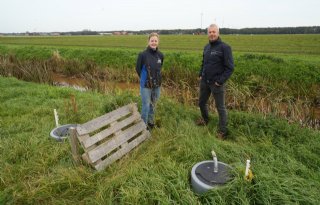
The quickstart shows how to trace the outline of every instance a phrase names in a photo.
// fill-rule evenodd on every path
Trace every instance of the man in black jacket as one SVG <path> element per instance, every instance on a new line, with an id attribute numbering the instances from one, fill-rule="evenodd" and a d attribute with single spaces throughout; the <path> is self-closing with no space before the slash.
<path id="1" fill-rule="evenodd" d="M 208 28 L 208 36 L 209 42 L 204 48 L 203 54 L 202 65 L 199 73 L 200 83 L 200 90 L 199 105 L 201 112 L 202 117 L 197 121 L 197 125 L 201 126 L 209 124 L 209 115 L 208 113 L 207 102 L 211 94 L 211 92 L 215 100 L 215 104 L 219 115 L 219 127 L 217 136 L 222 139 L 225 139 L 228 133 L 227 126 L 227 111 L 225 105 L 225 83 L 230 77 L 233 72 L 234 68 L 232 52 L 230 46 L 223 42 L 221 40 L 219 36 L 219 27 L 215 24 L 211 24 Z"/>

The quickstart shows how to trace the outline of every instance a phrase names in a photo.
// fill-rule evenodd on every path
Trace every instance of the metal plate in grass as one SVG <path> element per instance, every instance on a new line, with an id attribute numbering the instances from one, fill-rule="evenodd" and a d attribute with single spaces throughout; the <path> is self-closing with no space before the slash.
<path id="1" fill-rule="evenodd" d="M 76 124 L 65 124 L 67 125 L 63 125 L 55 128 L 50 132 L 50 136 L 56 140 L 61 142 L 62 141 L 66 139 L 69 135 L 69 130 L 71 127 L 75 127 L 74 128 L 78 125 Z"/>

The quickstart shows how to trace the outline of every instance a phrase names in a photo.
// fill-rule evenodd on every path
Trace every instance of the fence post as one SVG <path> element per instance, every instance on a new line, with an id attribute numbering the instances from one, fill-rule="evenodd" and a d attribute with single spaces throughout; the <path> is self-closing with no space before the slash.
<path id="1" fill-rule="evenodd" d="M 69 129 L 70 141 L 69 141 L 71 146 L 72 156 L 76 164 L 79 165 L 80 163 L 81 157 L 80 159 L 79 149 L 79 145 L 77 139 L 76 133 L 76 129 L 73 127 L 72 127 Z"/>

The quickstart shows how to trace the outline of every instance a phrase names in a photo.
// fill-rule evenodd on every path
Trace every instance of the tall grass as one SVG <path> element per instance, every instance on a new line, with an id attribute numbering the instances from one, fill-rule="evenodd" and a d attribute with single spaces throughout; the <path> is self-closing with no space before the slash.
<path id="1" fill-rule="evenodd" d="M 320 35 L 242 35 L 238 36 L 228 35 L 221 38 L 230 44 L 235 52 L 235 71 L 229 82 L 227 101 L 229 109 L 234 109 L 267 114 L 271 112 L 290 121 L 301 122 L 300 124 L 320 128 L 320 86 L 320 72 L 318 55 L 320 48 L 317 43 Z M 106 86 L 106 81 L 125 82 L 139 82 L 134 70 L 137 55 L 146 45 L 145 36 L 97 36 L 93 37 L 73 36 L 71 37 L 24 37 L 20 38 L 8 37 L 0 37 L 0 42 L 4 43 L 0 48 L 1 59 L 0 66 L 0 73 L 5 76 L 15 76 L 22 79 L 38 82 L 52 81 L 47 73 L 54 72 L 59 72 L 69 76 L 83 77 L 88 82 L 87 86 L 100 92 L 110 89 Z M 182 103 L 196 105 L 198 100 L 198 72 L 201 62 L 201 51 L 203 46 L 207 41 L 206 36 L 161 36 L 161 48 L 165 54 L 163 73 L 164 85 L 169 92 L 167 94 L 176 98 Z M 212 105 L 210 109 L 216 109 Z"/>
<path id="2" fill-rule="evenodd" d="M 317 113 L 320 97 L 320 69 L 318 64 L 296 60 L 289 60 L 271 55 L 246 53 L 248 54 L 235 55 L 235 71 L 228 84 L 227 104 L 230 109 L 242 110 L 267 114 L 271 112 L 291 121 L 295 121 L 316 128 L 320 126 L 320 117 Z M 50 72 L 58 72 L 70 76 L 83 77 L 87 82 L 87 87 L 103 92 L 108 89 L 105 83 L 109 81 L 124 82 L 132 82 L 137 83 L 138 79 L 134 69 L 137 51 L 131 50 L 92 49 L 68 48 L 55 49 L 38 47 L 33 49 L 44 49 L 42 53 L 51 52 L 51 56 L 45 59 L 37 55 L 38 51 L 29 50 L 28 47 L 22 47 L 20 52 L 2 55 L 0 61 L 0 73 L 5 76 L 15 76 L 21 79 L 37 82 L 52 82 Z M 198 100 L 198 72 L 201 61 L 201 55 L 184 52 L 167 52 L 165 58 L 165 63 L 163 71 L 164 86 L 169 90 L 168 95 L 177 98 L 179 102 L 196 105 Z M 18 53 L 34 53 L 34 57 L 30 59 L 24 55 Z"/>
<path id="3" fill-rule="evenodd" d="M 235 71 L 232 77 L 235 81 L 248 84 L 253 89 L 257 89 L 259 81 L 268 82 L 267 88 L 271 85 L 273 87 L 282 88 L 284 84 L 288 84 L 290 92 L 295 91 L 295 95 L 304 95 L 311 86 L 316 85 L 320 82 L 319 68 L 319 64 L 300 60 L 294 60 L 262 54 L 235 54 Z M 110 68 L 119 70 L 119 76 L 126 76 L 120 72 L 134 72 L 138 50 L 103 49 L 83 48 L 71 48 L 61 47 L 59 48 L 23 46 L 9 49 L 11 50 L 1 50 L 2 58 L 12 56 L 20 61 L 27 60 L 45 60 L 52 59 L 56 63 L 53 53 L 58 53 L 62 62 L 68 65 L 61 65 L 59 70 L 59 63 L 55 66 L 58 72 L 63 72 L 73 74 L 90 71 L 97 67 L 101 69 Z M 165 53 L 164 68 L 164 76 L 177 83 L 179 80 L 186 81 L 192 86 L 196 80 L 201 63 L 201 53 L 175 52 L 171 51 Z"/>
<path id="4" fill-rule="evenodd" d="M 207 127 L 196 127 L 193 121 L 199 117 L 199 110 L 189 106 L 180 104 L 174 100 L 161 96 L 156 115 L 162 126 L 153 130 L 151 139 L 141 144 L 130 153 L 100 173 L 84 165 L 76 166 L 72 160 L 71 150 L 68 143 L 59 143 L 49 137 L 49 133 L 55 126 L 53 111 L 55 107 L 58 111 L 61 124 L 76 123 L 83 123 L 130 102 L 137 102 L 141 105 L 140 98 L 132 93 L 119 91 L 115 93 L 103 95 L 95 92 L 82 93 L 71 89 L 54 87 L 19 81 L 15 79 L 0 77 L 0 139 L 0 204 L 7 204 L 317 204 L 320 200 L 318 192 L 320 185 L 320 158 L 320 136 L 318 131 L 301 128 L 296 124 L 289 125 L 286 121 L 278 119 L 271 115 L 265 116 L 234 111 L 229 112 L 230 139 L 223 141 L 218 140 L 215 135 L 218 116 L 213 112 L 212 120 Z M 219 160 L 229 164 L 234 168 L 235 177 L 233 181 L 221 189 L 215 189 L 203 195 L 194 194 L 190 185 L 190 172 L 193 165 L 199 161 L 211 159 L 211 149 L 216 151 Z M 252 169 L 255 177 L 252 183 L 243 180 L 246 159 L 251 159 Z"/>

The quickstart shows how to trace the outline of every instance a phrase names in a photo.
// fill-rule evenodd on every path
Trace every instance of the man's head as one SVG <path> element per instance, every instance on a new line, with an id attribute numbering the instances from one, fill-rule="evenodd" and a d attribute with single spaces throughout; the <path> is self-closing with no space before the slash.
<path id="1" fill-rule="evenodd" d="M 212 24 L 208 27 L 207 32 L 208 30 L 208 37 L 209 41 L 216 41 L 218 39 L 219 35 L 219 28 L 216 24 Z"/>

